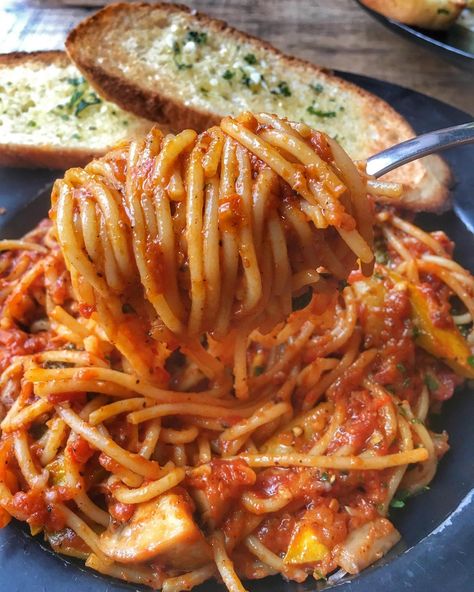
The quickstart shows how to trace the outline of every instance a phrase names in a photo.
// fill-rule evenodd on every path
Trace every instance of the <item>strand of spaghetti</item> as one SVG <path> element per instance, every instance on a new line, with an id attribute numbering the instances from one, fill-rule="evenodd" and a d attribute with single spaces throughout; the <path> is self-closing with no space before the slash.
<path id="1" fill-rule="evenodd" d="M 140 448 L 139 454 L 145 458 L 149 459 L 155 450 L 159 437 L 161 429 L 161 418 L 156 418 L 158 419 L 151 420 L 146 428 L 145 435 Z"/>
<path id="2" fill-rule="evenodd" d="M 444 258 L 447 254 L 441 243 L 436 240 L 429 234 L 413 224 L 393 214 L 390 217 L 390 221 L 392 225 L 417 239 L 428 246 L 438 255 Z"/>
<path id="3" fill-rule="evenodd" d="M 417 266 L 414 258 L 407 247 L 397 237 L 389 228 L 383 227 L 383 233 L 386 238 L 388 243 L 400 256 L 408 264 L 408 275 L 410 280 L 415 283 L 419 283 L 419 279 Z"/>
<path id="4" fill-rule="evenodd" d="M 254 244 L 252 222 L 252 169 L 249 156 L 248 151 L 238 145 L 236 155 L 239 172 L 236 182 L 236 187 L 237 193 L 241 198 L 239 233 L 240 242 L 239 251 L 244 274 L 245 294 L 241 303 L 242 309 L 242 314 L 246 315 L 252 312 L 258 305 L 261 299 L 262 293 L 262 287 L 261 274 Z"/>
<path id="5" fill-rule="evenodd" d="M 228 555 L 225 547 L 223 533 L 217 530 L 209 539 L 211 544 L 217 569 L 229 592 L 246 592 L 242 584 L 235 571 L 233 564 Z"/>
<path id="6" fill-rule="evenodd" d="M 87 338 L 90 334 L 90 330 L 80 322 L 65 311 L 63 307 L 59 306 L 55 306 L 49 313 L 49 317 L 54 320 L 71 330 L 72 333 L 76 333 L 78 335 L 82 338 Z"/>
<path id="7" fill-rule="evenodd" d="M 147 586 L 158 589 L 160 587 L 158 579 L 154 576 L 151 568 L 135 565 L 133 567 L 101 560 L 96 554 L 91 553 L 88 557 L 85 563 L 87 567 L 103 574 L 129 582 Z"/>
<path id="8" fill-rule="evenodd" d="M 293 466 L 312 467 L 340 470 L 381 470 L 392 467 L 397 466 L 425 461 L 428 457 L 428 451 L 424 448 L 418 448 L 413 450 L 390 454 L 384 456 L 363 458 L 355 456 L 342 457 L 340 456 L 317 456 L 306 454 L 296 454 L 298 453 L 269 455 L 263 454 L 252 455 L 245 453 L 241 453 L 239 457 L 252 467 L 269 467 L 276 466 L 289 467 Z"/>
<path id="9" fill-rule="evenodd" d="M 267 565 L 279 573 L 283 572 L 285 568 L 283 561 L 280 557 L 271 551 L 255 536 L 251 535 L 246 538 L 244 542 L 245 547 L 263 563 Z"/>
<path id="10" fill-rule="evenodd" d="M 38 253 L 47 254 L 47 249 L 43 246 L 37 243 L 30 242 L 25 240 L 9 240 L 5 239 L 0 241 L 0 251 L 15 250 L 26 250 L 37 251 Z"/>
<path id="11" fill-rule="evenodd" d="M 110 382 L 130 391 L 135 392 L 147 398 L 162 402 L 174 402 L 178 399 L 183 402 L 210 404 L 220 407 L 232 407 L 235 402 L 231 399 L 220 399 L 216 396 L 206 395 L 206 392 L 184 393 L 161 389 L 148 382 L 126 373 L 110 369 L 90 366 L 84 369 L 80 368 L 67 368 L 55 369 L 33 368 L 25 372 L 25 378 L 32 382 L 52 382 L 66 379 L 81 380 L 83 376 L 87 376 L 86 380 Z"/>
<path id="12" fill-rule="evenodd" d="M 52 394 L 67 392 L 76 392 L 80 391 L 97 393 L 111 396 L 119 398 L 127 398 L 134 395 L 133 391 L 128 390 L 116 385 L 116 384 L 98 380 L 80 380 L 72 378 L 73 379 L 54 379 L 54 382 L 38 382 L 34 384 L 34 390 L 35 394 L 41 397 L 47 397 Z"/>
<path id="13" fill-rule="evenodd" d="M 250 512 L 258 515 L 276 512 L 282 509 L 291 502 L 294 496 L 291 492 L 283 487 L 279 487 L 277 494 L 275 494 L 268 498 L 263 498 L 260 496 L 248 491 L 243 493 L 241 497 L 241 502 L 244 508 Z"/>
<path id="14" fill-rule="evenodd" d="M 141 397 L 139 398 L 133 398 L 121 400 L 102 406 L 90 414 L 88 420 L 91 425 L 95 426 L 117 415 L 144 408 L 147 404 L 147 400 Z"/>
<path id="15" fill-rule="evenodd" d="M 134 453 L 129 452 L 118 445 L 109 437 L 104 436 L 98 429 L 88 424 L 84 421 L 73 411 L 69 408 L 57 405 L 56 411 L 66 424 L 75 432 L 80 435 L 90 444 L 103 452 L 120 464 L 138 474 L 148 478 L 157 478 L 161 472 L 159 465 L 154 461 L 150 461 Z"/>
<path id="16" fill-rule="evenodd" d="M 460 281 L 470 282 L 471 287 L 474 282 L 472 276 L 460 265 L 456 262 L 446 257 L 436 256 L 438 255 L 422 254 L 421 260 L 440 265 L 442 267 L 452 271 L 456 273 Z"/>
<path id="17" fill-rule="evenodd" d="M 108 367 L 107 363 L 97 355 L 88 351 L 60 350 L 50 350 L 32 355 L 32 359 L 37 365 L 46 362 L 54 362 L 69 363 L 84 366 L 91 365 L 93 366 Z"/>
<path id="18" fill-rule="evenodd" d="M 256 410 L 255 413 L 247 419 L 241 421 L 224 431 L 219 437 L 220 442 L 225 441 L 234 440 L 252 432 L 260 426 L 265 424 L 279 417 L 285 413 L 291 410 L 291 405 L 285 402 L 275 404 L 271 402 Z"/>
<path id="19" fill-rule="evenodd" d="M 203 405 L 198 403 L 177 402 L 169 404 L 160 404 L 149 407 L 143 410 L 132 412 L 127 417 L 128 421 L 133 424 L 137 424 L 154 418 L 175 415 L 194 415 L 199 417 L 218 418 L 223 418 L 230 413 L 228 409 L 220 407 Z M 240 408 L 236 411 L 241 416 L 246 417 L 252 414 L 253 407 L 248 408 Z"/>
<path id="20" fill-rule="evenodd" d="M 345 404 L 337 403 L 326 431 L 315 443 L 312 447 L 309 452 L 310 455 L 322 455 L 327 449 L 331 441 L 339 428 L 345 420 L 347 410 Z"/>
<path id="21" fill-rule="evenodd" d="M 66 438 L 68 427 L 59 417 L 55 416 L 50 421 L 49 428 L 47 432 L 47 437 L 44 445 L 39 457 L 40 462 L 42 466 L 45 466 L 54 460 L 57 455 L 59 450 Z"/>
<path id="22" fill-rule="evenodd" d="M 146 502 L 157 497 L 180 483 L 186 477 L 185 469 L 181 467 L 177 467 L 164 476 L 157 480 L 146 484 L 136 489 L 128 489 L 121 487 L 114 489 L 114 496 L 119 502 L 129 504 L 137 504 Z"/>
<path id="23" fill-rule="evenodd" d="M 403 186 L 398 183 L 377 180 L 375 179 L 367 179 L 367 189 L 370 194 L 375 195 L 393 198 L 399 198 L 403 191 Z"/>
<path id="24" fill-rule="evenodd" d="M 162 428 L 159 435 L 159 441 L 164 443 L 176 445 L 181 444 L 187 444 L 192 442 L 198 437 L 199 433 L 199 429 L 195 426 L 189 426 L 189 427 L 178 430 L 170 428 Z"/>
<path id="25" fill-rule="evenodd" d="M 216 571 L 216 566 L 213 564 L 209 564 L 190 572 L 177 576 L 164 579 L 162 586 L 162 592 L 181 592 L 185 590 L 189 590 L 203 583 L 214 575 Z"/>
<path id="26" fill-rule="evenodd" d="M 188 332 L 192 335 L 198 334 L 201 328 L 205 301 L 205 291 L 203 279 L 203 246 L 202 233 L 203 221 L 202 217 L 204 200 L 204 172 L 201 160 L 202 145 L 198 142 L 192 150 L 187 170 L 186 233 L 186 239 L 188 246 L 188 261 L 191 285 L 191 309 L 188 324 Z"/>
<path id="27" fill-rule="evenodd" d="M 5 432 L 11 432 L 23 427 L 35 421 L 42 415 L 49 412 L 54 406 L 45 399 L 40 399 L 25 407 L 14 416 L 6 418 L 0 425 L 0 429 Z"/>
<path id="28" fill-rule="evenodd" d="M 234 386 L 236 397 L 241 400 L 247 400 L 249 397 L 247 361 L 248 331 L 245 327 L 242 329 L 237 331 L 234 350 Z"/>
<path id="29" fill-rule="evenodd" d="M 109 525 L 110 521 L 110 517 L 109 513 L 104 511 L 95 504 L 92 501 L 84 491 L 81 491 L 73 497 L 74 501 L 85 516 L 97 523 L 105 527 Z"/>
<path id="30" fill-rule="evenodd" d="M 105 564 L 110 563 L 110 560 L 101 552 L 98 535 L 87 525 L 87 523 L 71 510 L 63 503 L 56 503 L 56 506 L 64 516 L 66 525 L 74 531 Z"/>
<path id="31" fill-rule="evenodd" d="M 205 280 L 206 292 L 206 326 L 216 317 L 218 312 L 221 288 L 220 284 L 221 278 L 221 271 L 218 218 L 218 207 L 219 191 L 218 178 L 214 176 L 206 182 L 205 189 L 205 205 L 203 225 L 203 251 L 206 255 L 203 261 L 203 271 Z M 208 151 L 204 158 L 210 153 Z M 215 163 L 217 173 L 217 163 Z"/>
<path id="32" fill-rule="evenodd" d="M 31 489 L 41 489 L 45 487 L 50 473 L 45 468 L 40 472 L 38 471 L 32 458 L 27 435 L 26 430 L 19 430 L 13 433 L 14 443 L 13 450 L 21 472 L 26 481 Z"/>

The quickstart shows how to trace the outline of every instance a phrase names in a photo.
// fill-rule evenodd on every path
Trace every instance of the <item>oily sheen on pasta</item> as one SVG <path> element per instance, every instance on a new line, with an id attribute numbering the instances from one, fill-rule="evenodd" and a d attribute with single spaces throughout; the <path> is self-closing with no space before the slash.
<path id="1" fill-rule="evenodd" d="M 169 592 L 182 592 L 215 577 L 232 592 L 244 592 L 243 581 L 277 574 L 297 582 L 356 574 L 382 556 L 401 538 L 391 521 L 391 509 L 428 487 L 448 446 L 448 435 L 430 429 L 430 417 L 466 378 L 474 378 L 473 333 L 474 279 L 452 259 L 453 244 L 443 232 L 427 233 L 390 210 L 373 205 L 375 193 L 398 190 L 370 179 L 344 155 L 335 142 L 308 128 L 266 115 L 246 115 L 198 136 L 192 132 L 164 137 L 156 129 L 143 140 L 119 146 L 106 157 L 81 169 L 73 169 L 54 186 L 51 217 L 22 239 L 0 241 L 0 527 L 14 518 L 27 522 L 33 534 L 43 536 L 57 552 L 83 559 L 90 568 L 117 578 Z"/>

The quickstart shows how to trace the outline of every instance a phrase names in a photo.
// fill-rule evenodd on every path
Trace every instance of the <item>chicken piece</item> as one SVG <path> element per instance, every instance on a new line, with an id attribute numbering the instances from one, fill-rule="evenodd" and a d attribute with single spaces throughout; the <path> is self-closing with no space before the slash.
<path id="1" fill-rule="evenodd" d="M 401 536 L 389 520 L 382 518 L 378 518 L 352 531 L 341 546 L 337 559 L 341 568 L 351 574 L 356 574 L 382 557 L 400 540 Z"/>
<path id="2" fill-rule="evenodd" d="M 193 520 L 191 504 L 182 496 L 176 493 L 166 493 L 153 500 L 138 505 L 131 519 L 122 526 L 115 528 L 111 526 L 100 536 L 100 549 L 109 557 L 118 562 L 125 563 L 137 563 L 158 559 L 164 566 L 175 567 L 181 570 L 191 570 L 206 564 L 212 557 L 210 547 L 206 542 L 203 535 Z"/>

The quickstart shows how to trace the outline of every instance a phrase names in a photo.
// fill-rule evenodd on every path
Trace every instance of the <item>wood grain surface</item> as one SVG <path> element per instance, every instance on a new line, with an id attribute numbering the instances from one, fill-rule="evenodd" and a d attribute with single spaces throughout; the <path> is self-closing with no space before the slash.
<path id="1" fill-rule="evenodd" d="M 425 48 L 419 47 L 387 30 L 369 16 L 352 0 L 182 0 L 191 7 L 227 21 L 232 25 L 269 41 L 274 45 L 288 53 L 305 58 L 325 67 L 363 74 L 403 85 L 428 94 L 474 114 L 474 75 L 448 63 Z M 0 1 L 0 51 L 4 52 L 62 48 L 66 32 L 95 7 L 105 3 L 94 0 L 35 0 L 4 2 Z"/>

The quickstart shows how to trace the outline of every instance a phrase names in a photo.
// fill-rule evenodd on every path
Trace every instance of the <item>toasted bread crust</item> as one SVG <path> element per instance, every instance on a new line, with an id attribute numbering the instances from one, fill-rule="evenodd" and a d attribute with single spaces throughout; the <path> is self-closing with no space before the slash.
<path id="1" fill-rule="evenodd" d="M 53 63 L 62 66 L 66 66 L 70 64 L 70 61 L 65 51 L 55 50 L 57 51 L 46 51 L 24 52 L 15 52 L 4 54 L 0 54 L 0 67 L 12 67 L 27 63 L 35 64 L 43 66 Z"/>
<path id="2" fill-rule="evenodd" d="M 93 159 L 101 156 L 107 151 L 90 151 L 77 148 L 60 148 L 48 145 L 38 145 L 34 146 L 15 144 L 0 144 L 0 166 L 19 168 L 34 168 L 65 169 L 78 166 L 83 167 Z"/>
<path id="3" fill-rule="evenodd" d="M 68 35 L 66 46 L 69 56 L 99 94 L 123 108 L 135 114 L 168 126 L 175 131 L 190 128 L 201 131 L 221 121 L 221 114 L 187 105 L 166 92 L 165 84 L 156 90 L 141 87 L 125 77 L 114 74 L 82 48 L 97 46 L 103 32 L 115 26 L 120 20 L 130 18 L 131 24 L 137 11 L 164 11 L 169 14 L 183 13 L 193 20 L 196 25 L 200 24 L 216 34 L 231 37 L 237 43 L 248 42 L 271 53 L 289 70 L 314 75 L 323 83 L 328 82 L 361 99 L 364 105 L 364 115 L 368 122 L 376 121 L 380 139 L 370 145 L 371 154 L 415 135 L 414 131 L 405 119 L 384 101 L 359 87 L 334 75 L 329 71 L 304 60 L 286 55 L 267 42 L 233 28 L 223 21 L 214 19 L 178 4 L 116 3 L 107 6 L 84 20 Z M 421 163 L 417 162 L 405 166 L 391 177 L 406 184 L 409 189 L 403 199 L 403 206 L 413 210 L 429 210 L 436 211 L 449 208 L 449 186 L 451 178 L 449 169 L 441 158 L 434 156 Z"/>

